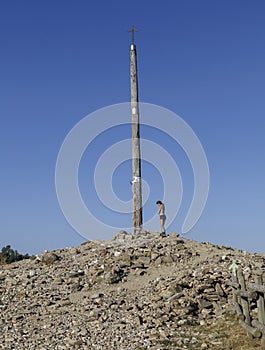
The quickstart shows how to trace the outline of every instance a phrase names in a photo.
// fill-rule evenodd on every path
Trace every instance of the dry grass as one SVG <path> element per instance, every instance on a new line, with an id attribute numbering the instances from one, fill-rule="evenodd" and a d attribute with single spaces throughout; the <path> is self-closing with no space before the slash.
<path id="1" fill-rule="evenodd" d="M 210 326 L 198 326 L 200 327 L 192 326 L 189 327 L 195 327 L 194 330 L 199 332 L 199 335 L 196 337 L 198 341 L 197 343 L 193 344 L 190 343 L 187 345 L 189 350 L 201 350 L 203 343 L 207 344 L 207 348 L 203 348 L 206 350 L 256 350 L 260 349 L 260 339 L 256 339 L 246 333 L 238 323 L 235 313 L 231 312 L 227 312 L 224 317 L 215 322 Z M 179 344 L 178 340 L 167 340 L 165 341 L 161 341 L 161 345 L 158 350 L 166 350 L 185 349 Z M 187 327 L 187 333 L 189 333 L 189 329 Z"/>
<path id="2" fill-rule="evenodd" d="M 226 315 L 220 319 L 211 326 L 206 328 L 201 328 L 200 331 L 204 336 L 208 336 L 209 341 L 204 342 L 208 344 L 208 349 L 215 350 L 249 350 L 260 349 L 260 339 L 255 339 L 250 335 L 239 325 L 238 320 L 234 312 L 230 311 L 225 314 Z M 201 349 L 201 342 L 195 345 L 192 349 Z"/>
<path id="3" fill-rule="evenodd" d="M 224 345 L 223 350 L 249 350 L 260 349 L 260 339 L 254 338 L 245 331 L 239 324 L 237 318 L 234 313 L 230 312 L 226 314 L 226 315 L 223 321 L 220 322 L 216 328 L 216 332 L 222 335 L 224 340 Z"/>

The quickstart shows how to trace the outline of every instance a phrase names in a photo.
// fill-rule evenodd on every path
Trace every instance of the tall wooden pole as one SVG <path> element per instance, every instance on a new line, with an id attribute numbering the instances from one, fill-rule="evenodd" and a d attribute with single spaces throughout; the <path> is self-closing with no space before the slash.
<path id="1" fill-rule="evenodd" d="M 132 43 L 130 47 L 130 72 L 131 94 L 131 101 L 132 123 L 132 181 L 133 203 L 133 223 L 134 233 L 139 233 L 142 228 L 142 197 L 141 174 L 141 167 L 140 144 L 139 115 L 138 96 L 138 90 L 137 67 L 137 61 L 136 46 L 134 43 L 134 33 L 136 30 L 132 26 Z"/>

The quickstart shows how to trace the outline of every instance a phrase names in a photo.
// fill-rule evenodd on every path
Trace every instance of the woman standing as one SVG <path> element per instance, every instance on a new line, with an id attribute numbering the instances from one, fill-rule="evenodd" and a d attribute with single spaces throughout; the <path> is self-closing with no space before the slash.
<path id="1" fill-rule="evenodd" d="M 166 218 L 165 211 L 165 206 L 159 199 L 156 203 L 159 207 L 158 212 L 159 218 L 160 216 L 160 221 L 161 231 L 160 236 L 165 237 L 166 237 L 165 228 L 165 222 Z"/>

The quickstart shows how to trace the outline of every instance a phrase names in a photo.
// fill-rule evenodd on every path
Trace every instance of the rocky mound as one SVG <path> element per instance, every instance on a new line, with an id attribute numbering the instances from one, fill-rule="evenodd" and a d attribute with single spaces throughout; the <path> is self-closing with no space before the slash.
<path id="1" fill-rule="evenodd" d="M 77 247 L 48 252 L 29 260 L 24 260 L 10 265 L 0 266 L 0 349 L 28 350 L 69 349 L 139 350 L 148 349 L 259 349 L 258 340 L 250 339 L 240 328 L 229 303 L 231 296 L 231 288 L 228 283 L 231 277 L 230 265 L 234 261 L 241 265 L 251 280 L 252 271 L 265 269 L 265 255 L 252 254 L 227 247 L 195 242 L 189 239 L 181 238 L 175 232 L 164 238 L 159 237 L 158 233 L 143 232 L 137 236 L 121 231 L 112 241 L 89 241 Z"/>

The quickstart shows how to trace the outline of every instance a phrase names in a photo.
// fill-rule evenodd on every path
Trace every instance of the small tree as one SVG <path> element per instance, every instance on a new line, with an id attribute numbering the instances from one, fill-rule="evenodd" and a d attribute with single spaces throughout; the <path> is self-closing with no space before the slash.
<path id="1" fill-rule="evenodd" d="M 3 247 L 0 254 L 0 264 L 10 264 L 10 263 L 24 259 L 27 259 L 31 257 L 27 254 L 23 255 L 19 253 L 18 252 L 17 250 L 13 250 L 10 245 L 6 245 L 8 246 Z"/>

